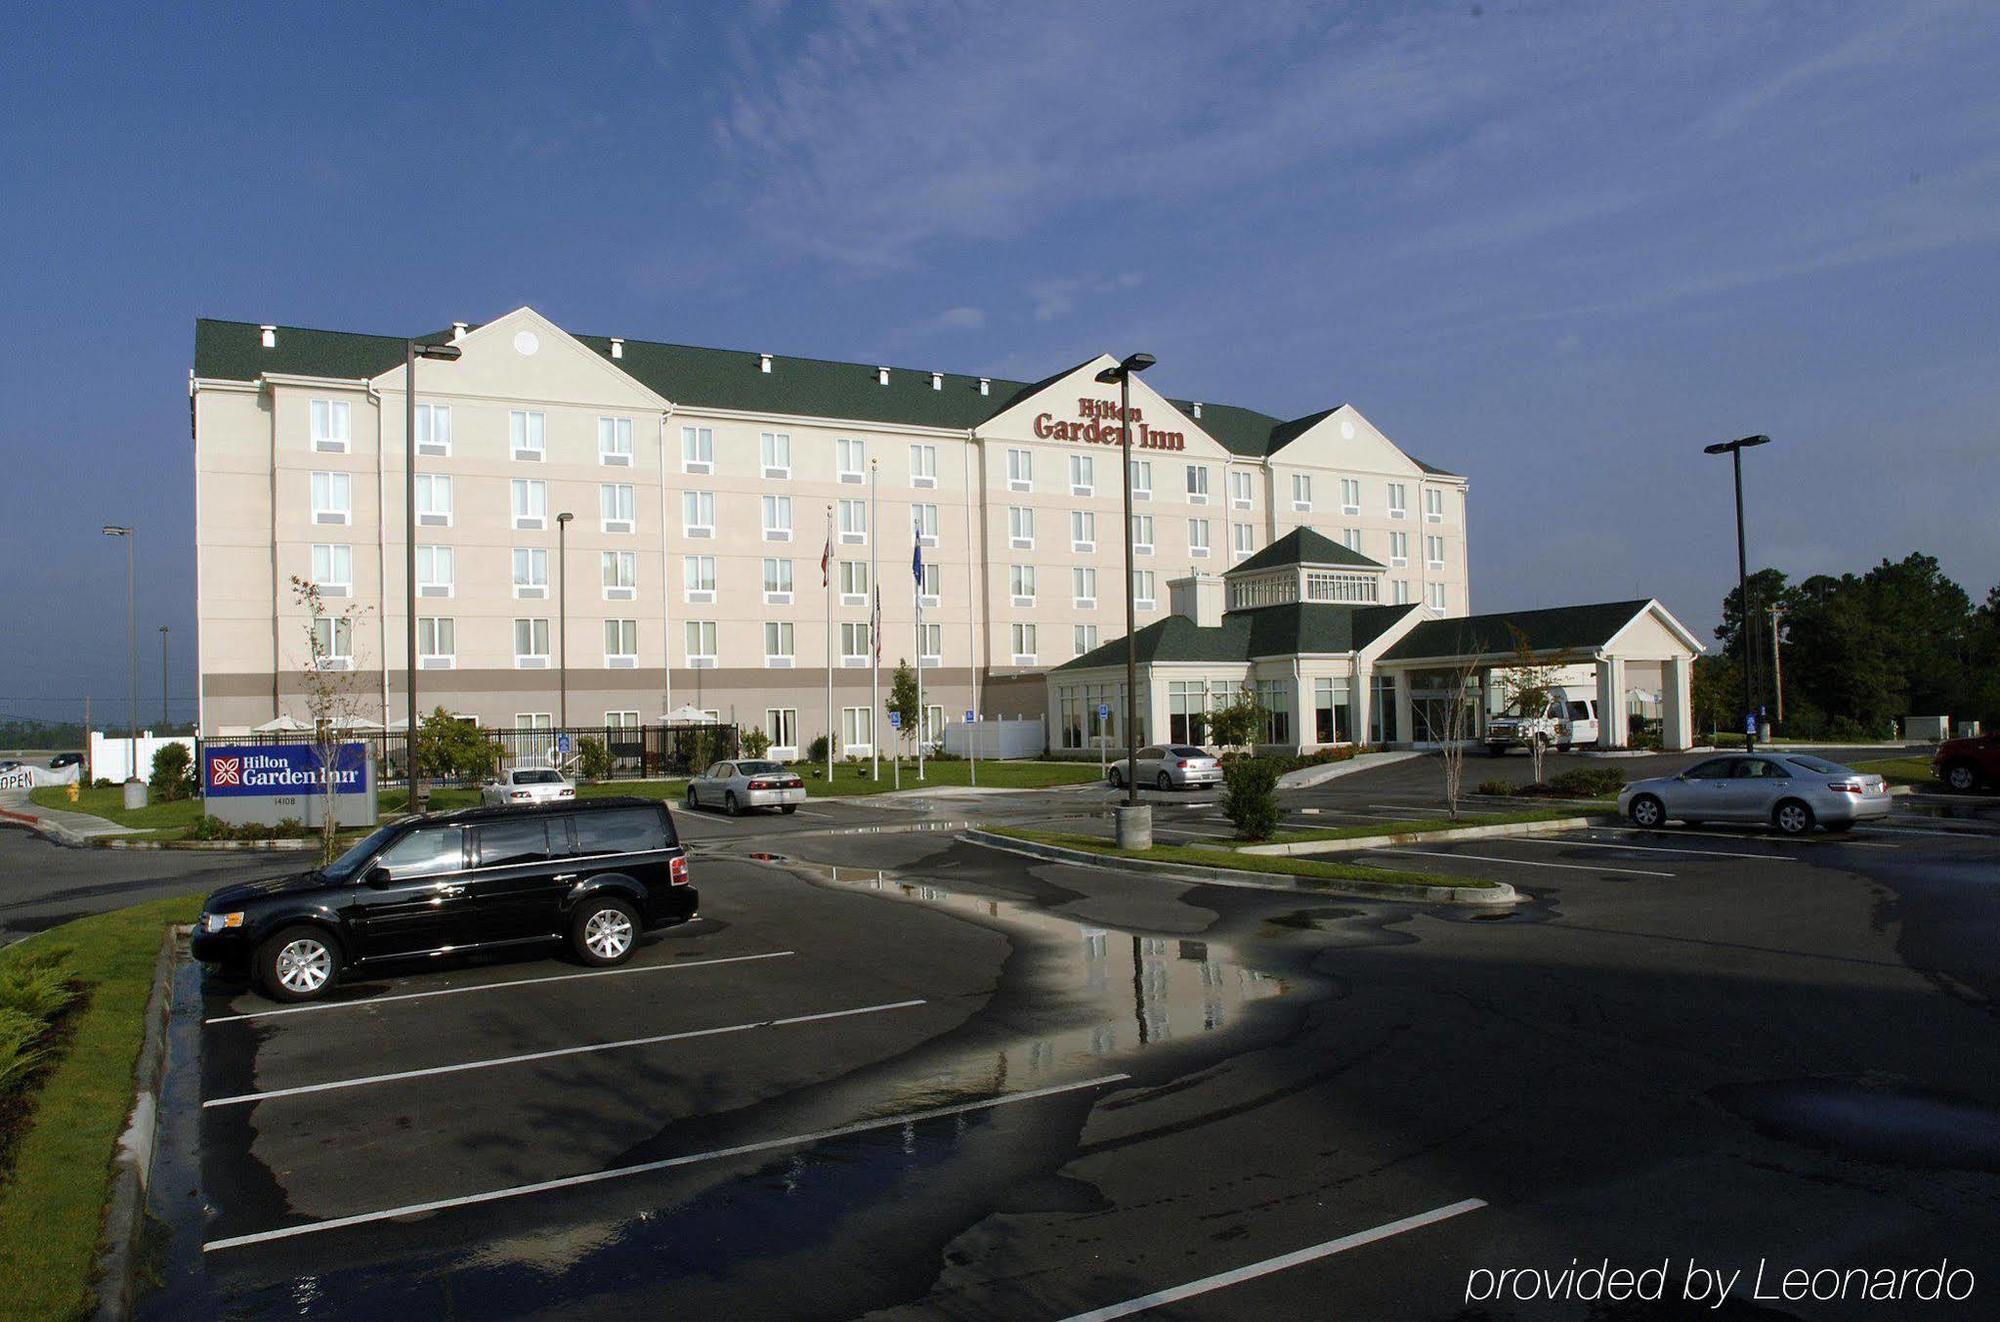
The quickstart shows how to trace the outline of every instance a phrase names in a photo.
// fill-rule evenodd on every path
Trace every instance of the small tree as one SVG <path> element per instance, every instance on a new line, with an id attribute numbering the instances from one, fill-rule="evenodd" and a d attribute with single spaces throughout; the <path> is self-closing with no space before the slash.
<path id="1" fill-rule="evenodd" d="M 352 729 L 360 715 L 360 697 L 356 683 L 358 655 L 354 643 L 355 626 L 363 612 L 360 606 L 352 602 L 337 613 L 329 613 L 317 585 L 296 575 L 290 579 L 296 603 L 305 611 L 306 662 L 300 677 L 311 733 L 320 764 L 322 809 L 321 844 L 323 862 L 331 862 L 337 854 L 338 763 L 344 733 Z"/>
<path id="2" fill-rule="evenodd" d="M 191 754 L 185 744 L 169 743 L 158 748 L 154 756 L 149 782 L 150 793 L 156 801 L 171 802 L 189 798 L 194 789 Z"/>
<path id="3" fill-rule="evenodd" d="M 1551 698 L 1562 669 L 1573 662 L 1567 649 L 1546 657 L 1537 653 L 1525 631 L 1509 623 L 1514 645 L 1513 656 L 1506 670 L 1500 672 L 1501 691 L 1507 707 L 1520 713 L 1526 733 L 1534 783 L 1538 785 L 1544 781 L 1544 762 L 1548 740 L 1545 732 L 1528 724 L 1540 718 Z"/>
<path id="4" fill-rule="evenodd" d="M 1439 743 L 1449 816 L 1455 819 L 1459 816 L 1459 800 L 1462 792 L 1465 758 L 1468 746 L 1478 736 L 1478 714 L 1475 703 L 1467 699 L 1467 691 L 1472 688 L 1478 672 L 1477 661 L 1467 661 L 1447 672 L 1447 681 L 1451 694 L 1441 728 L 1433 732 Z"/>
<path id="5" fill-rule="evenodd" d="M 771 746 L 770 736 L 759 727 L 752 727 L 742 735 L 741 744 L 743 755 L 752 758 L 763 758 Z"/>
<path id="6" fill-rule="evenodd" d="M 1275 764 L 1269 759 L 1258 757 L 1232 759 L 1225 771 L 1225 794 L 1222 806 L 1224 813 L 1234 825 L 1242 838 L 1256 840 L 1267 839 L 1275 830 L 1279 817 L 1279 808 L 1275 792 L 1278 776 Z"/>
<path id="7" fill-rule="evenodd" d="M 496 760 L 495 745 L 473 722 L 454 716 L 440 706 L 420 720 L 416 743 L 418 764 L 424 777 L 430 780 L 481 780 L 493 771 Z"/>
<path id="8" fill-rule="evenodd" d="M 1248 686 L 1239 690 L 1229 703 L 1209 713 L 1209 734 L 1218 748 L 1248 747 L 1254 744 L 1265 726 L 1266 712 Z"/>
<path id="9" fill-rule="evenodd" d="M 886 710 L 897 715 L 900 722 L 899 737 L 906 743 L 916 735 L 915 726 L 919 716 L 916 674 L 907 659 L 900 661 L 893 677 L 890 695 L 885 706 Z"/>
<path id="10" fill-rule="evenodd" d="M 826 763 L 829 753 L 829 739 L 827 735 L 821 734 L 813 738 L 808 745 L 807 754 L 807 761 L 815 766 L 822 766 Z"/>
<path id="11" fill-rule="evenodd" d="M 613 765 L 612 755 L 605 741 L 593 736 L 586 736 L 579 739 L 577 745 L 577 760 L 579 772 L 584 779 L 593 781 L 610 779 Z"/>

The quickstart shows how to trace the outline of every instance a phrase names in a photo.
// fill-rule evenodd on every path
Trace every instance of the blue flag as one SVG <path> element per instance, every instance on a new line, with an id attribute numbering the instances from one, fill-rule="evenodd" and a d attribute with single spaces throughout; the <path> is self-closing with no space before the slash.
<path id="1" fill-rule="evenodd" d="M 913 525 L 913 555 L 912 566 L 913 578 L 920 588 L 923 580 L 922 539 L 921 524 Z"/>

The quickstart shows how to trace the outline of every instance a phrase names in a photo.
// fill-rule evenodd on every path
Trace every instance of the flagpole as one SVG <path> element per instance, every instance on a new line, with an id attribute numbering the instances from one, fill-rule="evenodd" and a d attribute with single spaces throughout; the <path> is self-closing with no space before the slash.
<path id="1" fill-rule="evenodd" d="M 833 591 L 831 587 L 833 508 L 830 503 L 826 510 L 826 532 L 823 546 L 822 569 L 826 601 L 825 669 L 826 673 L 826 778 L 830 789 L 833 783 L 835 747 L 838 736 L 835 724 L 833 669 L 834 665 L 834 632 Z"/>
<path id="2" fill-rule="evenodd" d="M 921 528 L 913 522 L 913 596 L 916 624 L 915 629 L 916 639 L 917 741 L 917 779 L 921 782 L 925 780 L 925 708 L 923 698 L 922 666 L 923 662 L 922 644 L 923 639 L 922 593 Z"/>
<path id="3" fill-rule="evenodd" d="M 871 779 L 879 783 L 879 725 L 882 713 L 879 693 L 880 645 L 880 599 L 877 551 L 879 542 L 878 495 L 878 460 L 870 458 L 870 502 L 868 520 L 868 534 L 871 600 L 873 604 L 870 624 L 871 674 Z"/>

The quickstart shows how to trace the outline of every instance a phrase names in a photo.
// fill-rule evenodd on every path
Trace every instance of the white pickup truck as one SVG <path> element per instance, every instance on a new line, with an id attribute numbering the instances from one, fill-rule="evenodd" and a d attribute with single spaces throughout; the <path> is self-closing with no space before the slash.
<path id="1" fill-rule="evenodd" d="M 1550 690 L 1548 699 L 1537 712 L 1525 716 L 1516 705 L 1490 718 L 1484 740 L 1489 753 L 1496 756 L 1503 755 L 1512 747 L 1525 747 L 1534 741 L 1565 751 L 1575 746 L 1597 742 L 1599 734 L 1595 692 L 1556 687 Z"/>

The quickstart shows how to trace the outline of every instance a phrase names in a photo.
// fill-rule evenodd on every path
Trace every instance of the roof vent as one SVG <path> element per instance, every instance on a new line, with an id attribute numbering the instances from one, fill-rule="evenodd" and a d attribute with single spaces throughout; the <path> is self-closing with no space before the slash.
<path id="1" fill-rule="evenodd" d="M 1197 401 L 1192 403 L 1192 417 L 1198 420 L 1202 417 L 1202 410 L 1203 406 L 1201 402 Z"/>
<path id="2" fill-rule="evenodd" d="M 773 359 L 771 354 L 765 353 L 759 354 L 760 366 L 760 371 L 765 374 L 770 374 L 772 370 Z"/>
<path id="3" fill-rule="evenodd" d="M 886 387 L 889 383 L 890 369 L 886 366 L 881 366 L 877 368 L 877 376 L 878 384 Z"/>
<path id="4" fill-rule="evenodd" d="M 610 356 L 614 359 L 622 359 L 624 343 L 623 339 L 619 337 L 610 337 Z"/>
<path id="5" fill-rule="evenodd" d="M 931 382 L 933 390 L 942 390 L 942 374 L 934 371 L 931 375 Z"/>
<path id="6" fill-rule="evenodd" d="M 454 341 L 461 339 L 467 334 L 468 328 L 468 323 L 461 321 L 453 321 L 452 326 L 453 333 L 452 337 Z"/>
<path id="7" fill-rule="evenodd" d="M 979 378 L 979 393 L 983 396 L 988 396 L 990 393 L 990 378 Z"/>
<path id="8" fill-rule="evenodd" d="M 262 348 L 275 348 L 276 325 L 260 325 L 260 341 Z"/>

